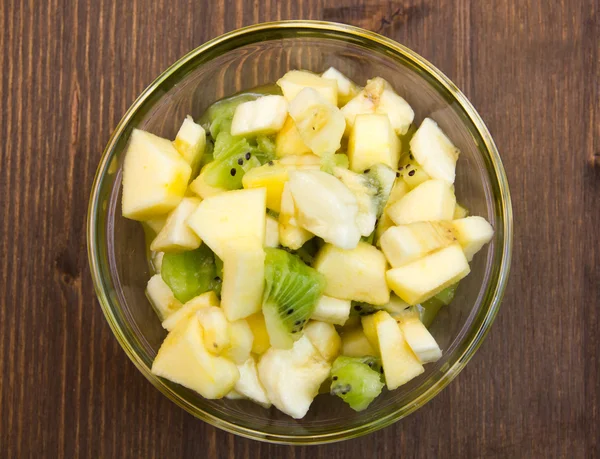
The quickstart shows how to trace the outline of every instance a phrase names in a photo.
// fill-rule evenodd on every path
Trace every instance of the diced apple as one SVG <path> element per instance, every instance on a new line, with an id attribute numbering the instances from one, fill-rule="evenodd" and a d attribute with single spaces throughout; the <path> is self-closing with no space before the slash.
<path id="1" fill-rule="evenodd" d="M 252 352 L 257 355 L 260 355 L 267 351 L 270 347 L 270 341 L 264 317 L 262 313 L 258 313 L 245 318 L 252 332 L 254 338 L 252 346 Z"/>
<path id="2" fill-rule="evenodd" d="M 221 306 L 228 320 L 233 321 L 244 318 L 261 311 L 262 303 L 262 296 L 264 285 L 264 266 L 265 254 L 262 242 L 255 238 L 238 238 L 227 242 L 224 246 L 223 257 L 223 279 L 221 297 Z"/>
<path id="3" fill-rule="evenodd" d="M 205 180 L 205 176 L 206 166 L 205 166 L 197 178 L 192 181 L 189 186 L 189 190 L 199 196 L 203 199 L 228 191 L 228 190 L 224 188 L 214 187 L 207 184 Z"/>
<path id="4" fill-rule="evenodd" d="M 371 315 L 363 316 L 361 319 L 362 328 L 365 336 L 377 354 L 381 353 L 380 352 L 377 331 L 377 325 L 375 319 L 379 317 L 375 314 L 369 314 Z"/>
<path id="5" fill-rule="evenodd" d="M 133 129 L 124 162 L 123 177 L 122 212 L 124 217 L 141 221 L 155 218 L 167 213 L 176 207 L 184 196 L 191 173 L 191 169 L 189 165 L 181 156 L 170 141 L 138 129 Z"/>
<path id="6" fill-rule="evenodd" d="M 422 364 L 426 363 L 435 362 L 441 358 L 442 352 L 438 344 L 427 328 L 423 324 L 418 317 L 400 319 L 398 323 L 404 337 L 409 346 Z"/>
<path id="7" fill-rule="evenodd" d="M 388 312 L 393 318 L 397 319 L 401 317 L 419 317 L 418 311 L 407 303 L 394 294 L 390 294 L 390 300 L 387 304 L 382 306 L 382 310 Z"/>
<path id="8" fill-rule="evenodd" d="M 342 139 L 346 126 L 344 116 L 336 106 L 321 96 L 318 92 L 311 88 L 304 88 L 290 103 L 289 112 L 295 123 L 302 140 L 317 156 L 332 155 L 340 148 Z"/>
<path id="9" fill-rule="evenodd" d="M 219 301 L 216 295 L 213 291 L 208 291 L 188 301 L 179 309 L 168 316 L 162 323 L 163 328 L 169 331 L 171 331 L 177 327 L 181 323 L 185 322 L 195 315 L 198 310 L 208 307 L 219 307 Z"/>
<path id="10" fill-rule="evenodd" d="M 340 299 L 358 301 L 378 305 L 382 305 L 388 303 L 390 296 L 390 292 L 385 280 L 386 261 L 384 255 L 372 245 L 365 242 L 359 242 L 356 248 L 349 250 L 344 250 L 327 243 L 319 252 L 313 266 L 326 277 L 327 283 L 324 294 Z"/>
<path id="11" fill-rule="evenodd" d="M 236 383 L 234 391 L 242 397 L 253 401 L 266 408 L 270 408 L 271 404 L 264 388 L 259 380 L 256 362 L 253 357 L 249 357 L 243 364 L 238 365 L 240 376 Z"/>
<path id="12" fill-rule="evenodd" d="M 410 141 L 411 151 L 415 158 L 429 176 L 434 179 L 444 180 L 452 185 L 455 180 L 455 175 L 456 163 L 459 155 L 459 151 L 434 121 L 426 117 Z"/>
<path id="13" fill-rule="evenodd" d="M 341 354 L 345 356 L 352 357 L 377 356 L 378 352 L 373 348 L 363 331 L 362 328 L 358 327 L 343 332 L 341 336 L 342 346 Z"/>
<path id="14" fill-rule="evenodd" d="M 196 316 L 201 325 L 204 332 L 203 335 L 205 348 L 212 353 L 219 355 L 231 345 L 230 336 L 230 326 L 222 309 L 214 306 L 207 306 L 209 307 L 199 308 L 196 312 Z"/>
<path id="15" fill-rule="evenodd" d="M 169 215 L 163 228 L 158 234 L 151 244 L 150 249 L 154 251 L 172 252 L 188 250 L 192 250 L 198 248 L 202 241 L 189 227 L 186 222 L 188 217 L 194 212 L 200 203 L 200 199 L 187 197 L 183 199 L 180 203 Z"/>
<path id="16" fill-rule="evenodd" d="M 375 319 L 378 340 L 386 383 L 388 390 L 393 390 L 406 383 L 424 372 L 423 366 L 408 344 L 403 334 L 395 320 L 386 311 L 380 311 L 375 314 Z"/>
<path id="17" fill-rule="evenodd" d="M 455 242 L 456 240 L 449 222 L 417 222 L 406 225 L 402 225 L 389 228 L 382 236 L 380 242 L 381 248 L 388 261 L 393 268 L 399 267 L 424 256 L 431 252 L 445 247 Z"/>
<path id="18" fill-rule="evenodd" d="M 288 103 L 284 97 L 276 95 L 267 95 L 254 100 L 241 103 L 237 106 L 232 120 L 231 129 L 231 134 L 235 136 L 243 136 L 263 134 L 267 135 L 276 133 L 283 127 L 288 111 Z"/>
<path id="19" fill-rule="evenodd" d="M 304 143 L 292 118 L 288 116 L 283 126 L 279 131 L 275 139 L 277 157 L 284 157 L 290 155 L 300 155 L 312 153 L 311 149 Z"/>
<path id="20" fill-rule="evenodd" d="M 279 224 L 277 220 L 269 215 L 267 215 L 265 225 L 265 247 L 277 248 L 279 245 Z"/>
<path id="21" fill-rule="evenodd" d="M 397 135 L 405 135 L 407 132 L 414 119 L 414 112 L 409 104 L 400 96 L 394 91 L 389 83 L 385 82 L 384 89 L 379 101 L 376 111 L 378 113 L 386 114 L 390 120 L 391 124 Z"/>
<path id="22" fill-rule="evenodd" d="M 323 78 L 311 72 L 299 70 L 293 70 L 288 72 L 281 78 L 277 81 L 277 85 L 280 87 L 285 98 L 291 103 L 301 91 L 306 88 L 311 88 L 317 92 L 326 100 L 333 105 L 337 105 L 338 99 L 338 91 L 337 82 L 330 79 Z"/>
<path id="23" fill-rule="evenodd" d="M 170 332 L 160 348 L 152 366 L 152 373 L 182 385 L 197 392 L 207 399 L 217 399 L 222 397 L 233 389 L 239 377 L 239 372 L 235 364 L 226 358 L 214 355 L 207 351 L 204 345 L 204 332 L 197 319 L 194 317 L 181 324 L 177 328 Z"/>
<path id="24" fill-rule="evenodd" d="M 241 238 L 255 239 L 264 245 L 265 231 L 266 197 L 266 192 L 264 188 L 240 190 L 230 191 L 209 197 L 202 201 L 194 213 L 188 218 L 187 223 L 206 244 L 222 259 L 224 258 L 224 247 L 229 241 Z"/>
<path id="25" fill-rule="evenodd" d="M 455 243 L 449 246 L 403 266 L 389 270 L 386 274 L 387 283 L 401 299 L 412 305 L 425 301 L 438 293 L 445 288 L 457 282 L 466 276 L 470 271 L 469 265 L 460 244 Z"/>
<path id="26" fill-rule="evenodd" d="M 323 295 L 319 300 L 311 317 L 311 319 L 319 321 L 326 322 L 337 325 L 344 325 L 348 319 L 350 314 L 351 302 L 348 300 L 343 300 Z"/>
<path id="27" fill-rule="evenodd" d="M 438 221 L 451 220 L 454 212 L 456 200 L 452 186 L 446 182 L 441 180 L 430 180 L 421 184 L 405 195 L 402 199 L 391 206 L 387 209 L 387 213 L 394 222 L 398 225 L 403 225 L 416 222 L 425 221 Z"/>
<path id="28" fill-rule="evenodd" d="M 254 337 L 251 329 L 246 320 L 243 319 L 234 321 L 229 324 L 229 331 L 230 345 L 224 352 L 224 356 L 230 359 L 239 365 L 247 361 L 250 356 L 252 350 Z"/>
<path id="29" fill-rule="evenodd" d="M 352 129 L 348 145 L 348 154 L 350 169 L 357 172 L 362 172 L 378 163 L 384 164 L 394 169 L 397 168 L 400 155 L 400 142 L 391 125 L 389 119 L 386 115 L 378 114 L 364 114 L 356 116 L 353 129 Z"/>
<path id="30" fill-rule="evenodd" d="M 205 150 L 206 142 L 206 132 L 202 126 L 194 122 L 192 116 L 187 116 L 179 130 L 173 143 L 177 150 L 190 166 L 192 170 L 192 176 L 196 173 Z"/>
<path id="31" fill-rule="evenodd" d="M 355 248 L 361 236 L 356 223 L 358 208 L 356 199 L 350 190 L 336 177 L 321 171 L 290 171 L 289 189 L 292 195 L 296 210 L 297 222 L 299 226 L 322 238 L 326 241 L 339 247 L 349 249 Z"/>
<path id="32" fill-rule="evenodd" d="M 474 255 L 486 244 L 493 238 L 494 231 L 490 223 L 482 217 L 478 216 L 472 216 L 452 221 L 452 226 L 457 239 L 461 245 L 468 261 L 471 261 Z"/>
<path id="33" fill-rule="evenodd" d="M 263 385 L 272 404 L 283 412 L 296 419 L 302 418 L 306 414 L 322 383 L 329 375 L 331 365 L 325 360 L 307 337 L 302 336 L 291 349 L 282 349 L 270 348 L 261 358 L 258 364 L 259 379 Z"/>
<path id="34" fill-rule="evenodd" d="M 175 298 L 170 288 L 163 280 L 160 274 L 153 275 L 148 282 L 146 290 L 146 295 L 158 316 L 161 321 L 163 321 L 176 311 L 182 307 L 182 303 Z"/>
<path id="35" fill-rule="evenodd" d="M 311 239 L 315 235 L 305 229 L 298 226 L 295 203 L 288 184 L 286 183 L 282 194 L 281 209 L 279 217 L 279 234 L 280 244 L 293 250 L 297 250 L 307 241 Z"/>
<path id="36" fill-rule="evenodd" d="M 319 352 L 324 359 L 330 362 L 332 362 L 339 354 L 341 346 L 341 339 L 335 328 L 335 326 L 329 323 L 311 320 L 305 328 L 304 333 Z"/>
<path id="37" fill-rule="evenodd" d="M 337 81 L 337 90 L 338 99 L 337 103 L 340 107 L 344 105 L 354 97 L 355 97 L 361 89 L 356 84 L 342 73 L 333 67 L 329 67 L 321 76 L 322 78 Z"/>

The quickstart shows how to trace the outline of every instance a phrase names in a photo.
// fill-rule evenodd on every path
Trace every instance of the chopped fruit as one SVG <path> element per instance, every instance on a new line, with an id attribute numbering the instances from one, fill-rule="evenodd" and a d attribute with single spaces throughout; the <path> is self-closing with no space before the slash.
<path id="1" fill-rule="evenodd" d="M 189 228 L 186 222 L 187 218 L 194 212 L 200 203 L 200 198 L 184 198 L 180 203 L 169 215 L 164 226 L 153 241 L 149 249 L 155 251 L 161 251 L 165 252 L 174 251 L 192 250 L 198 248 L 202 242 L 198 236 Z"/>
<path id="2" fill-rule="evenodd" d="M 305 144 L 292 118 L 288 116 L 283 126 L 279 131 L 275 139 L 277 157 L 284 157 L 290 155 L 302 155 L 312 153 L 311 149 Z"/>
<path id="3" fill-rule="evenodd" d="M 307 412 L 321 385 L 329 375 L 331 365 L 323 359 L 318 351 L 307 337 L 301 337 L 291 349 L 283 349 L 271 348 L 263 355 L 258 364 L 258 370 L 259 378 L 263 385 L 270 400 L 278 409 L 296 419 L 302 418 Z"/>
<path id="4" fill-rule="evenodd" d="M 419 313 L 415 309 L 415 308 L 409 305 L 397 296 L 391 293 L 389 303 L 382 306 L 382 310 L 384 310 L 396 319 L 400 317 L 404 317 L 409 315 L 419 318 Z"/>
<path id="5" fill-rule="evenodd" d="M 145 224 L 156 234 L 160 233 L 166 222 L 166 216 L 162 216 L 162 217 L 144 221 Z"/>
<path id="6" fill-rule="evenodd" d="M 203 241 L 207 245 L 223 260 L 224 245 L 230 240 L 247 237 L 256 239 L 264 244 L 265 230 L 266 196 L 265 188 L 241 190 L 232 191 L 209 197 L 202 201 L 195 212 L 187 220 L 188 224 Z"/>
<path id="7" fill-rule="evenodd" d="M 191 116 L 187 116 L 179 130 L 173 143 L 177 150 L 190 166 L 192 170 L 192 178 L 196 175 L 206 147 L 206 132 L 202 126 L 194 122 Z"/>
<path id="8" fill-rule="evenodd" d="M 232 390 L 223 397 L 230 400 L 241 400 L 246 399 L 246 397 L 234 390 Z"/>
<path id="9" fill-rule="evenodd" d="M 207 399 L 217 399 L 222 397 L 233 389 L 239 377 L 239 372 L 235 364 L 226 358 L 214 355 L 206 350 L 204 343 L 204 332 L 197 319 L 193 316 L 191 319 L 181 324 L 177 328 L 170 332 L 160 348 L 152 366 L 152 373 L 158 376 L 182 385 L 197 392 Z"/>
<path id="10" fill-rule="evenodd" d="M 287 116 L 288 105 L 285 97 L 274 95 L 268 95 L 259 98 L 253 101 L 244 102 L 237 106 L 232 120 L 231 129 L 231 134 L 235 136 L 244 136 L 262 134 L 272 134 L 278 132 L 282 127 Z"/>
<path id="11" fill-rule="evenodd" d="M 353 357 L 340 356 L 334 362 L 331 371 L 331 377 L 332 381 L 330 390 L 332 395 L 337 395 L 349 405 L 354 410 L 358 412 L 362 411 L 367 408 L 374 399 L 380 394 L 384 384 L 381 379 L 381 373 L 369 366 L 369 363 L 374 366 L 373 362 L 368 359 Z"/>
<path id="12" fill-rule="evenodd" d="M 196 313 L 197 319 L 200 323 L 204 332 L 203 335 L 205 349 L 213 353 L 219 355 L 225 350 L 230 347 L 230 326 L 222 309 L 214 306 L 200 308 Z"/>
<path id="13" fill-rule="evenodd" d="M 337 247 L 349 249 L 355 248 L 360 239 L 360 233 L 356 224 L 356 217 L 358 213 L 358 207 L 356 199 L 350 190 L 338 179 L 331 175 L 321 171 L 295 171 L 290 173 L 289 187 L 296 209 L 298 225 Z"/>
<path id="14" fill-rule="evenodd" d="M 311 320 L 306 327 L 304 331 L 305 334 L 319 352 L 324 359 L 331 362 L 339 355 L 341 344 L 341 340 L 339 335 L 336 330 L 334 325 L 328 323 Z"/>
<path id="15" fill-rule="evenodd" d="M 160 274 L 153 275 L 148 282 L 146 290 L 146 295 L 158 316 L 162 322 L 182 307 L 182 303 L 176 299 L 168 285 L 163 280 Z"/>
<path id="16" fill-rule="evenodd" d="M 421 125 L 417 130 L 410 142 L 411 151 L 415 158 L 429 176 L 434 179 L 443 180 L 451 184 L 454 184 L 456 164 L 459 155 L 459 151 L 434 121 L 429 118 L 425 118 Z"/>
<path id="17" fill-rule="evenodd" d="M 375 314 L 375 319 L 378 341 L 381 354 L 381 359 L 388 390 L 393 390 L 413 379 L 424 372 L 423 366 L 408 344 L 403 334 L 395 320 L 386 311 L 381 311 Z"/>
<path id="18" fill-rule="evenodd" d="M 387 214 L 387 209 L 405 196 L 409 190 L 408 186 L 402 179 L 398 178 L 395 181 L 384 209 L 376 227 L 375 238 L 376 245 L 380 247 L 380 240 L 385 231 L 395 224 Z"/>
<path id="19" fill-rule="evenodd" d="M 323 78 L 311 72 L 299 70 L 293 70 L 286 73 L 282 78 L 277 81 L 277 85 L 281 88 L 283 95 L 290 103 L 297 97 L 300 92 L 306 88 L 310 88 L 315 91 L 323 98 L 331 104 L 337 107 L 338 99 L 338 89 L 337 82 L 330 79 Z"/>
<path id="20" fill-rule="evenodd" d="M 267 215 L 265 225 L 265 247 L 277 248 L 279 245 L 279 224 L 277 220 L 269 215 Z"/>
<path id="21" fill-rule="evenodd" d="M 327 243 L 321 250 L 314 264 L 315 269 L 323 274 L 327 282 L 325 290 L 326 295 L 341 299 L 365 302 L 376 305 L 382 305 L 389 302 L 390 294 L 389 289 L 385 281 L 386 261 L 384 255 L 372 245 L 360 241 L 356 248 L 352 250 L 343 250 Z"/>
<path id="22" fill-rule="evenodd" d="M 262 384 L 259 380 L 257 366 L 253 357 L 249 357 L 243 364 L 238 365 L 240 376 L 237 382 L 236 382 L 234 391 L 242 397 L 253 401 L 266 408 L 270 407 L 271 403 Z"/>
<path id="23" fill-rule="evenodd" d="M 247 361 L 250 356 L 252 350 L 254 337 L 251 329 L 246 320 L 243 319 L 234 321 L 229 324 L 229 347 L 225 350 L 223 355 L 240 365 Z"/>
<path id="24" fill-rule="evenodd" d="M 338 99 L 337 103 L 340 107 L 344 105 L 357 95 L 360 89 L 356 84 L 338 70 L 333 67 L 329 67 L 321 76 L 322 78 L 336 81 L 337 85 L 337 93 Z"/>
<path id="25" fill-rule="evenodd" d="M 434 338 L 418 317 L 411 317 L 409 318 L 401 318 L 398 322 L 401 331 L 406 341 L 419 360 L 422 364 L 436 361 L 440 359 L 443 354 Z"/>
<path id="26" fill-rule="evenodd" d="M 273 249 L 267 248 L 265 263 L 265 287 L 263 301 L 263 312 L 272 347 L 287 349 L 299 338 L 308 320 L 311 316 L 318 300 L 322 294 L 325 284 L 325 278 L 314 269 L 305 265 L 298 257 L 280 249 Z"/>
<path id="27" fill-rule="evenodd" d="M 304 143 L 318 156 L 322 156 L 335 153 L 341 147 L 341 141 L 346 125 L 344 117 L 338 108 L 330 102 L 323 98 L 318 92 L 311 88 L 304 88 L 291 102 L 289 108 L 289 112 L 295 123 L 299 133 Z"/>
<path id="28" fill-rule="evenodd" d="M 445 288 L 457 282 L 466 276 L 470 271 L 469 265 L 460 245 L 456 243 L 445 248 L 398 268 L 391 269 L 385 274 L 389 285 L 399 297 L 411 305 L 423 302 L 440 292 Z"/>
<path id="29" fill-rule="evenodd" d="M 203 199 L 205 199 L 211 196 L 219 194 L 228 190 L 225 188 L 212 186 L 206 183 L 206 167 L 204 167 L 198 177 L 194 180 L 193 180 L 189 186 L 189 189 Z"/>
<path id="30" fill-rule="evenodd" d="M 164 252 L 152 252 L 151 255 L 151 264 L 153 269 L 156 274 L 160 274 L 162 266 L 162 262 L 164 257 Z"/>
<path id="31" fill-rule="evenodd" d="M 191 173 L 191 169 L 189 165 L 181 156 L 170 141 L 141 130 L 134 129 L 131 135 L 123 168 L 123 181 L 122 212 L 124 217 L 141 221 L 153 219 L 167 213 L 176 207 L 184 196 Z"/>
<path id="32" fill-rule="evenodd" d="M 454 212 L 456 201 L 452 187 L 444 181 L 438 180 L 429 180 L 416 187 L 408 193 L 400 200 L 386 210 L 391 219 L 398 225 L 403 225 L 416 222 L 425 221 L 436 221 L 451 220 Z"/>
<path id="33" fill-rule="evenodd" d="M 298 226 L 296 209 L 293 197 L 290 191 L 289 184 L 285 183 L 282 195 L 281 206 L 281 211 L 279 217 L 279 234 L 280 244 L 285 247 L 295 250 L 300 249 L 304 243 L 314 237 L 314 234 Z"/>
<path id="34" fill-rule="evenodd" d="M 348 154 L 350 169 L 357 172 L 362 172 L 376 164 L 381 163 L 395 169 L 397 167 L 400 156 L 400 142 L 391 125 L 387 116 L 378 114 L 365 114 L 357 116 L 350 137 L 348 145 Z"/>
<path id="35" fill-rule="evenodd" d="M 378 317 L 376 313 L 361 317 L 361 321 L 364 334 L 371 345 L 377 354 L 381 353 L 380 352 L 378 339 L 377 332 L 377 324 L 375 319 Z"/>
<path id="36" fill-rule="evenodd" d="M 453 218 L 453 220 L 461 219 L 467 217 L 469 213 L 467 209 L 459 204 L 458 202 L 455 207 Z"/>
<path id="37" fill-rule="evenodd" d="M 420 258 L 434 251 L 445 247 L 457 241 L 449 222 L 417 222 L 411 224 L 392 227 L 385 232 L 381 238 L 380 243 L 382 250 L 391 266 L 395 268 Z"/>
<path id="38" fill-rule="evenodd" d="M 377 350 L 373 348 L 363 331 L 362 328 L 354 328 L 346 331 L 341 335 L 342 345 L 341 355 L 352 357 L 373 356 L 379 355 L 378 354 Z"/>
<path id="39" fill-rule="evenodd" d="M 162 278 L 172 291 L 176 298 L 180 301 L 184 303 L 206 291 L 212 290 L 212 282 L 216 274 L 214 256 L 212 252 L 204 245 L 195 250 L 178 253 L 168 253 L 164 255 L 161 270 L 161 274 Z"/>
<path id="40" fill-rule="evenodd" d="M 221 305 L 229 322 L 244 318 L 261 311 L 263 287 L 265 252 L 261 241 L 255 238 L 239 238 L 228 242 L 224 245 L 223 260 L 223 281 L 221 295 Z"/>
<path id="41" fill-rule="evenodd" d="M 483 217 L 477 216 L 472 216 L 452 221 L 452 226 L 457 239 L 461 245 L 468 261 L 471 261 L 474 255 L 486 244 L 491 241 L 494 231 L 491 225 Z"/>
<path id="42" fill-rule="evenodd" d="M 271 346 L 269 337 L 263 313 L 258 313 L 245 318 L 251 330 L 254 337 L 252 348 L 252 352 L 255 354 L 260 355 L 267 351 Z"/>
<path id="43" fill-rule="evenodd" d="M 399 165 L 398 167 L 400 176 L 404 182 L 408 185 L 408 188 L 412 190 L 422 183 L 431 179 L 431 177 L 427 174 L 419 163 L 415 159 L 412 153 L 406 153 L 400 159 Z"/>
<path id="44" fill-rule="evenodd" d="M 218 307 L 219 303 L 218 299 L 214 292 L 210 291 L 211 292 L 206 292 L 188 301 L 179 309 L 171 314 L 162 322 L 162 326 L 168 331 L 172 331 L 174 329 L 181 323 L 185 322 L 195 315 L 198 310 L 209 307 Z"/>
<path id="45" fill-rule="evenodd" d="M 311 319 L 338 325 L 344 325 L 349 317 L 350 313 L 351 302 L 348 300 L 342 300 L 323 295 L 318 301 L 314 311 L 311 317 Z"/>

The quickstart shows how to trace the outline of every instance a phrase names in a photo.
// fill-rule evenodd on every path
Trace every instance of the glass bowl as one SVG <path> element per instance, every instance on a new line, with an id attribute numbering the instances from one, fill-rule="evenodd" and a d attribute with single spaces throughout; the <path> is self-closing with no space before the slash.
<path id="1" fill-rule="evenodd" d="M 307 21 L 283 21 L 256 25 L 231 32 L 205 43 L 176 62 L 145 90 L 126 113 L 111 137 L 98 167 L 90 200 L 87 226 L 89 261 L 97 295 L 108 322 L 121 346 L 139 369 L 164 395 L 195 416 L 224 430 L 250 438 L 278 443 L 309 444 L 337 441 L 357 437 L 384 427 L 408 415 L 430 400 L 456 376 L 481 344 L 497 313 L 508 277 L 512 240 L 512 216 L 508 184 L 499 155 L 488 130 L 471 104 L 450 80 L 424 59 L 404 46 L 377 34 L 348 25 Z M 149 368 L 166 334 L 143 292 L 150 275 L 142 226 L 121 216 L 120 203 L 123 155 L 132 129 L 139 128 L 172 139 L 184 117 L 190 113 L 196 119 L 213 101 L 240 91 L 274 82 L 289 69 L 306 69 L 321 73 L 330 66 L 335 67 L 361 85 L 370 77 L 380 76 L 388 80 L 416 111 L 415 124 L 428 115 L 436 120 L 462 152 L 457 168 L 456 191 L 458 201 L 469 209 L 471 214 L 485 216 L 495 229 L 494 239 L 473 260 L 471 274 L 462 281 L 452 304 L 442 309 L 430 330 L 444 351 L 443 359 L 434 364 L 428 364 L 424 374 L 393 392 L 385 392 L 365 411 L 356 414 L 338 398 L 326 394 L 317 396 L 305 419 L 295 420 L 273 408 L 267 410 L 248 401 L 232 400 L 207 400 L 192 391 L 152 375 Z"/>

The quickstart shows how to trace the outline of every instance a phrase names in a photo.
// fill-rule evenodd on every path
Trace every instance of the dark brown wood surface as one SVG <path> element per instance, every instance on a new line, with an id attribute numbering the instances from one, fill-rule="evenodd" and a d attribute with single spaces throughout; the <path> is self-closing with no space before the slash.
<path id="1" fill-rule="evenodd" d="M 600 69 L 600 10 L 598 0 L 524 1 L 430 0 L 397 2 L 346 0 L 247 1 L 237 0 L 0 0 L 0 457 L 113 457 L 330 458 L 413 457 L 600 458 Z M 275 446 L 238 438 L 198 421 L 167 400 L 135 369 L 112 335 L 95 298 L 87 264 L 84 223 L 93 174 L 109 135 L 134 98 L 170 63 L 208 39 L 238 27 L 262 21 L 290 18 L 309 18 L 345 22 L 381 32 L 414 49 L 444 71 L 470 98 L 488 125 L 504 158 L 513 196 L 515 225 L 514 261 L 505 300 L 489 337 L 457 380 L 419 411 L 393 426 L 358 440 L 317 447 Z"/>

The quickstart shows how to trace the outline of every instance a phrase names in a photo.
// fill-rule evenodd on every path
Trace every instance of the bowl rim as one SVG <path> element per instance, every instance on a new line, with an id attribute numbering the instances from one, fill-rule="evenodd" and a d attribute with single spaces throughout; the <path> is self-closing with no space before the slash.
<path id="1" fill-rule="evenodd" d="M 95 291 L 104 314 L 113 333 L 129 358 L 149 381 L 170 400 L 196 417 L 223 430 L 251 439 L 283 444 L 321 444 L 359 437 L 388 426 L 415 411 L 429 401 L 451 382 L 465 366 L 483 342 L 496 316 L 507 285 L 512 253 L 513 225 L 512 207 L 507 177 L 496 146 L 487 127 L 473 106 L 452 81 L 428 61 L 407 47 L 387 37 L 355 26 L 334 22 L 310 20 L 284 20 L 261 23 L 234 30 L 207 41 L 182 57 L 160 74 L 140 95 L 130 107 L 115 128 L 104 150 L 93 181 L 89 202 L 86 227 L 88 258 Z M 163 82 L 184 65 L 211 49 L 249 33 L 274 31 L 278 29 L 307 30 L 314 32 L 332 32 L 352 38 L 374 43 L 402 55 L 408 60 L 420 67 L 448 91 L 468 116 L 483 141 L 483 149 L 488 153 L 499 187 L 503 225 L 503 237 L 498 276 L 488 309 L 478 329 L 471 333 L 473 337 L 451 367 L 446 370 L 443 375 L 406 407 L 402 407 L 385 417 L 369 421 L 359 426 L 317 435 L 287 435 L 271 434 L 237 425 L 194 407 L 181 398 L 173 396 L 171 391 L 155 377 L 128 341 L 112 313 L 110 296 L 100 271 L 100 252 L 97 242 L 97 228 L 95 217 L 100 206 L 100 184 L 111 163 L 112 155 L 119 140 L 137 111 Z"/>

